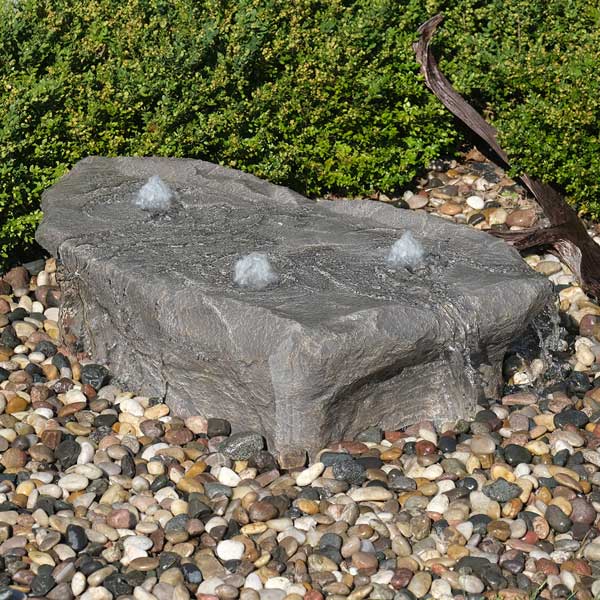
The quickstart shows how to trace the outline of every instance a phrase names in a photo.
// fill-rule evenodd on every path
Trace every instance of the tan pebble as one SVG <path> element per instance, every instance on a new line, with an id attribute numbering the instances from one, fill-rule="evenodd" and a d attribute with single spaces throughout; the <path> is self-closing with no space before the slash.
<path id="1" fill-rule="evenodd" d="M 18 494 L 26 496 L 30 495 L 32 491 L 36 489 L 36 485 L 32 479 L 23 482 L 18 485 L 15 491 Z"/>
<path id="2" fill-rule="evenodd" d="M 170 410 L 166 404 L 158 404 L 153 406 L 146 409 L 144 413 L 144 418 L 149 420 L 153 420 L 158 419 L 165 416 L 169 414 Z"/>
<path id="3" fill-rule="evenodd" d="M 545 427 L 549 431 L 555 431 L 554 418 L 553 414 L 544 413 L 546 414 L 537 415 L 533 417 L 533 421 L 538 425 Z"/>
<path id="4" fill-rule="evenodd" d="M 490 470 L 490 476 L 492 480 L 496 480 L 502 478 L 510 482 L 515 482 L 516 478 L 514 474 L 510 468 L 506 465 L 497 463 L 492 466 Z"/>
<path id="5" fill-rule="evenodd" d="M 241 528 L 241 532 L 245 535 L 249 536 L 252 535 L 257 535 L 265 532 L 268 528 L 267 524 L 263 522 L 259 523 L 252 523 L 245 525 Z"/>
<path id="6" fill-rule="evenodd" d="M 494 208 L 492 209 L 485 209 L 482 211 L 486 216 L 487 220 L 490 225 L 501 225 L 505 223 L 507 218 L 508 218 L 508 214 L 506 210 L 502 208 Z"/>
<path id="7" fill-rule="evenodd" d="M 548 522 L 542 516 L 538 516 L 533 519 L 532 523 L 533 529 L 537 536 L 541 539 L 546 539 L 550 532 L 550 528 Z"/>
<path id="8" fill-rule="evenodd" d="M 465 463 L 465 468 L 468 474 L 472 474 L 476 470 L 482 467 L 481 466 L 479 459 L 474 455 L 469 455 L 469 456 Z"/>
<path id="9" fill-rule="evenodd" d="M 570 516 L 572 512 L 572 506 L 570 502 L 564 497 L 559 496 L 552 499 L 549 503 L 549 505 L 554 505 L 559 507 L 565 514 L 565 515 Z"/>
<path id="10" fill-rule="evenodd" d="M 360 587 L 354 590 L 351 594 L 347 596 L 347 600 L 362 600 L 369 596 L 369 595 L 373 589 L 373 585 L 369 584 Z"/>
<path id="11" fill-rule="evenodd" d="M 548 465 L 548 469 L 551 475 L 555 477 L 560 474 L 565 475 L 579 482 L 580 477 L 578 473 L 570 469 L 556 465 Z"/>
<path id="12" fill-rule="evenodd" d="M 176 488 L 182 492 L 187 493 L 204 493 L 204 486 L 198 481 L 194 479 L 183 477 L 176 483 Z"/>
<path id="13" fill-rule="evenodd" d="M 68 422 L 65 426 L 68 431 L 73 434 L 77 436 L 87 436 L 91 433 L 92 429 L 90 426 L 86 426 L 76 422 Z"/>
<path id="14" fill-rule="evenodd" d="M 299 498 L 296 503 L 297 507 L 303 512 L 307 514 L 312 515 L 319 513 L 319 507 L 318 503 L 312 500 L 307 499 L 303 498 Z"/>
<path id="15" fill-rule="evenodd" d="M 457 203 L 451 201 L 447 201 L 439 208 L 439 212 L 446 215 L 454 216 L 462 212 L 463 208 Z"/>
<path id="16" fill-rule="evenodd" d="M 506 518 L 514 519 L 521 511 L 523 507 L 523 502 L 518 498 L 514 498 L 505 503 L 502 507 L 502 516 Z"/>
<path id="17" fill-rule="evenodd" d="M 487 507 L 486 514 L 494 520 L 501 519 L 501 509 L 500 504 L 496 501 L 491 501 Z"/>
<path id="18" fill-rule="evenodd" d="M 35 550 L 31 550 L 28 554 L 29 558 L 37 565 L 46 565 L 55 566 L 56 564 L 54 560 L 51 555 L 46 553 Z"/>
<path id="19" fill-rule="evenodd" d="M 296 478 L 296 485 L 303 487 L 309 485 L 322 474 L 325 468 L 324 464 L 320 462 L 317 462 L 312 465 L 298 474 Z"/>
<path id="20" fill-rule="evenodd" d="M 380 454 L 380 459 L 385 462 L 386 461 L 392 461 L 398 459 L 402 455 L 402 451 L 398 448 L 391 448 L 384 451 Z"/>
<path id="21" fill-rule="evenodd" d="M 554 478 L 558 484 L 564 486 L 577 492 L 583 493 L 582 487 L 578 481 L 568 475 L 564 473 L 557 473 Z"/>
<path id="22" fill-rule="evenodd" d="M 536 439 L 542 436 L 547 433 L 548 430 L 547 430 L 545 426 L 541 425 L 535 425 L 529 432 L 530 437 L 534 439 Z"/>
<path id="23" fill-rule="evenodd" d="M 529 442 L 525 447 L 532 455 L 537 456 L 541 456 L 549 453 L 550 447 L 545 443 L 536 439 L 535 441 Z"/>
<path id="24" fill-rule="evenodd" d="M 552 499 L 552 495 L 550 491 L 547 487 L 543 486 L 537 490 L 535 495 L 537 499 L 541 500 L 543 503 L 548 504 Z"/>
<path id="25" fill-rule="evenodd" d="M 468 548 L 457 544 L 453 544 L 448 546 L 447 553 L 449 558 L 457 561 L 464 557 L 469 556 L 470 552 Z"/>
<path id="26" fill-rule="evenodd" d="M 519 495 L 519 499 L 522 503 L 526 503 L 530 496 L 533 489 L 533 484 L 530 480 L 523 478 L 518 478 L 515 483 L 524 491 Z"/>
<path id="27" fill-rule="evenodd" d="M 186 477 L 194 477 L 203 473 L 206 471 L 207 465 L 204 461 L 198 460 L 186 471 Z"/>
<path id="28" fill-rule="evenodd" d="M 43 324 L 45 330 L 48 334 L 51 339 L 55 341 L 58 341 L 60 337 L 60 332 L 59 327 L 56 321 L 49 320 L 45 320 Z"/>
<path id="29" fill-rule="evenodd" d="M 25 411 L 29 405 L 29 404 L 25 399 L 20 396 L 15 396 L 8 401 L 6 405 L 5 412 L 8 414 L 14 414 L 20 412 Z"/>

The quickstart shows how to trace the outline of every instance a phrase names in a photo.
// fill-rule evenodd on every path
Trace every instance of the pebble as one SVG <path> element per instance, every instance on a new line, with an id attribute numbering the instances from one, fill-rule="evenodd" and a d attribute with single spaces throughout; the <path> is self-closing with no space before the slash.
<path id="1" fill-rule="evenodd" d="M 317 462 L 312 465 L 303 471 L 299 473 L 296 479 L 296 485 L 303 487 L 310 485 L 314 481 L 322 474 L 325 468 L 324 464 L 320 462 Z"/>
<path id="2" fill-rule="evenodd" d="M 482 491 L 489 498 L 501 502 L 507 502 L 512 499 L 519 497 L 523 490 L 516 484 L 509 482 L 502 478 L 500 478 L 490 484 L 483 486 Z"/>
<path id="3" fill-rule="evenodd" d="M 216 551 L 219 558 L 224 561 L 241 560 L 242 556 L 244 555 L 245 547 L 243 543 L 231 540 L 225 540 L 217 543 Z"/>
<path id="4" fill-rule="evenodd" d="M 234 433 L 220 444 L 219 451 L 234 460 L 247 460 L 259 452 L 264 447 L 264 441 L 261 435 L 253 432 L 241 432 L 239 433 Z"/>

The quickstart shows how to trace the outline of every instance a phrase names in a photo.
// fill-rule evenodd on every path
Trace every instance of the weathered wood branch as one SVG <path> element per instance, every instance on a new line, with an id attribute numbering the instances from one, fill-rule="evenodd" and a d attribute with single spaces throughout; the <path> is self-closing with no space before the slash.
<path id="1" fill-rule="evenodd" d="M 520 250 L 536 246 L 548 246 L 575 274 L 587 292 L 600 300 L 600 247 L 590 237 L 584 224 L 575 211 L 554 187 L 524 174 L 517 180 L 534 196 L 550 223 L 548 228 L 510 232 L 493 232 Z M 459 119 L 482 143 L 481 150 L 506 171 L 510 167 L 508 157 L 499 144 L 496 129 L 491 125 L 455 90 L 447 79 L 441 72 L 430 48 L 430 43 L 437 28 L 443 19 L 443 14 L 438 14 L 421 25 L 418 31 L 419 39 L 414 43 L 413 48 L 426 84 L 429 88 L 451 113 Z"/>

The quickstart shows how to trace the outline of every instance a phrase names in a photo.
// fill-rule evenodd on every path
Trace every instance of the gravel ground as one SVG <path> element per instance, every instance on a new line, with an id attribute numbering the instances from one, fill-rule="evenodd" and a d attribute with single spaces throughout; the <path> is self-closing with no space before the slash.
<path id="1" fill-rule="evenodd" d="M 566 267 L 549 255 L 529 255 L 526 262 L 555 282 L 559 293 L 559 324 L 549 318 L 525 334 L 505 360 L 505 389 L 501 399 L 483 401 L 473 421 L 447 424 L 438 430 L 426 421 L 402 431 L 367 430 L 354 440 L 340 441 L 323 450 L 309 467 L 303 452 L 270 453 L 255 432 L 232 432 L 228 421 L 201 416 L 178 419 L 160 399 L 143 397 L 111 385 L 108 371 L 84 355 L 72 356 L 59 344 L 56 263 L 52 259 L 33 277 L 23 266 L 12 270 L 0 281 L 0 600 L 24 598 L 174 600 L 198 599 L 305 600 L 410 600 L 414 598 L 589 599 L 600 596 L 600 377 L 600 307 L 583 294 Z M 480 229 L 528 227 L 541 220 L 536 208 L 504 174 L 471 151 L 461 163 L 439 163 L 415 190 L 399 198 L 377 198 L 416 210 L 424 210 Z"/>

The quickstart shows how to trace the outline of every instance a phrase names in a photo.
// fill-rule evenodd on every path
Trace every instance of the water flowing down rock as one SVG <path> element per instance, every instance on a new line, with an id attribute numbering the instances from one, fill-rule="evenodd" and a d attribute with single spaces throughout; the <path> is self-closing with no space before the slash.
<path id="1" fill-rule="evenodd" d="M 61 260 L 65 296 L 60 315 L 66 341 L 79 334 L 95 362 L 107 364 L 122 383 L 150 395 L 161 396 L 180 414 L 227 417 L 238 431 L 258 430 L 276 447 L 299 446 L 313 450 L 330 440 L 348 437 L 375 424 L 392 430 L 429 417 L 440 422 L 473 415 L 477 397 L 498 394 L 502 359 L 508 345 L 546 304 L 552 294 L 548 280 L 533 273 L 511 247 L 482 233 L 441 219 L 371 201 L 316 202 L 244 173 L 196 160 L 145 158 L 87 158 L 43 195 L 44 219 L 37 233 L 38 242 Z M 232 278 L 236 261 L 254 251 L 266 255 L 278 276 L 277 284 L 262 290 L 237 285 Z M 178 198 L 168 212 L 157 214 L 140 209 L 133 201 L 142 184 L 157 174 Z M 424 265 L 412 270 L 390 265 L 386 259 L 394 242 L 409 230 L 425 251 Z"/>

